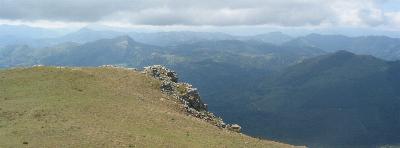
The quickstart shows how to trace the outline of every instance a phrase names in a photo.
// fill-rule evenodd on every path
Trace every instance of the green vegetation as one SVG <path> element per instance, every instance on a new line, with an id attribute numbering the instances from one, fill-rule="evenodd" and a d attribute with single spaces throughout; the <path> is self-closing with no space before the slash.
<path id="1" fill-rule="evenodd" d="M 122 69 L 100 68 L 59 68 L 38 67 L 34 68 L 0 70 L 0 147 L 20 147 L 24 146 L 35 147 L 291 147 L 291 146 L 274 142 L 252 138 L 242 134 L 220 129 L 199 119 L 185 115 L 181 107 L 177 101 L 163 94 L 159 90 L 160 82 L 137 72 Z"/>
<path id="2" fill-rule="evenodd" d="M 179 95 L 183 95 L 186 91 L 187 93 L 187 89 L 184 85 L 180 84 L 177 86 L 177 91 L 181 94 Z"/>

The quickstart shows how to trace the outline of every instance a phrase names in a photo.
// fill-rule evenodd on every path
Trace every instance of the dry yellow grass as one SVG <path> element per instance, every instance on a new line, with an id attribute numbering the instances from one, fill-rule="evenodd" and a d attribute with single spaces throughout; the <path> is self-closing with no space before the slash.
<path id="1" fill-rule="evenodd" d="M 159 91 L 160 82 L 137 72 L 119 69 L 101 68 L 66 69 L 43 67 L 5 70 L 0 70 L 0 147 L 293 147 L 288 145 L 270 141 L 255 139 L 242 134 L 222 130 L 199 119 L 185 115 L 176 100 L 170 98 Z"/>

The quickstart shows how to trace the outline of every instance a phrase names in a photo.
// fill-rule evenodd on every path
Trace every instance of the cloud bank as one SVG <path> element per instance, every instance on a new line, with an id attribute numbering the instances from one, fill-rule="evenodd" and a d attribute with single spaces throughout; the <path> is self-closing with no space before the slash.
<path id="1" fill-rule="evenodd" d="M 77 23 L 115 22 L 136 25 L 151 25 L 158 26 L 175 25 L 202 26 L 206 25 L 213 26 L 267 25 L 286 26 L 313 26 L 330 25 L 334 26 L 338 25 L 361 26 L 396 26 L 400 25 L 400 10 L 394 11 L 386 11 L 384 5 L 390 1 L 393 4 L 392 0 L 200 0 L 103 0 L 0 0 L 0 19 L 12 21 L 51 21 L 71 23 Z"/>

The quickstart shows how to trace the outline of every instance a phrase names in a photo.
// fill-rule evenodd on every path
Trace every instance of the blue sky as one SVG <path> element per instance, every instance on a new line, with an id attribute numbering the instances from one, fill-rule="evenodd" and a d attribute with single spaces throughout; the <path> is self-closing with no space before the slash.
<path id="1" fill-rule="evenodd" d="M 388 1 L 387 1 L 382 4 L 381 4 L 383 9 L 385 9 L 385 11 L 399 11 L 400 9 L 400 1 L 396 0 L 390 0 Z"/>

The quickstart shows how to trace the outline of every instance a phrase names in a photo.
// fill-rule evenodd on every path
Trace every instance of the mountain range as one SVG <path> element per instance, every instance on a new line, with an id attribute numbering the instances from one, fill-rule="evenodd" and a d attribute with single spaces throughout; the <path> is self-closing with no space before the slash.
<path id="1" fill-rule="evenodd" d="M 311 34 L 306 36 L 297 38 L 285 43 L 289 46 L 296 46 L 294 47 L 303 46 L 309 46 L 321 49 L 328 52 L 333 52 L 343 50 L 349 51 L 357 54 L 370 55 L 387 60 L 391 60 L 391 61 L 400 59 L 400 54 L 399 50 L 400 46 L 400 39 L 396 38 L 392 38 L 384 36 L 369 36 L 353 37 L 349 37 L 341 35 L 329 35 Z"/>
<path id="2" fill-rule="evenodd" d="M 370 55 L 387 60 L 396 60 L 400 59 L 400 54 L 397 49 L 400 47 L 399 39 L 383 36 L 369 36 L 351 37 L 340 35 L 333 35 L 311 34 L 303 36 L 294 37 L 278 32 L 274 32 L 249 36 L 238 36 L 222 33 L 180 31 L 170 32 L 137 32 L 127 31 L 127 32 L 97 29 L 93 29 L 88 26 L 74 32 L 66 33 L 62 33 L 68 31 L 61 31 L 36 28 L 24 26 L 20 26 L 0 25 L 0 47 L 11 45 L 27 45 L 36 48 L 50 47 L 67 42 L 73 42 L 82 44 L 102 39 L 110 39 L 125 35 L 129 36 L 134 40 L 138 42 L 163 47 L 207 41 L 239 40 L 240 41 L 257 41 L 277 45 L 281 45 L 299 47 L 309 47 L 318 48 L 327 52 L 333 52 L 341 50 L 346 50 L 358 54 Z"/>

